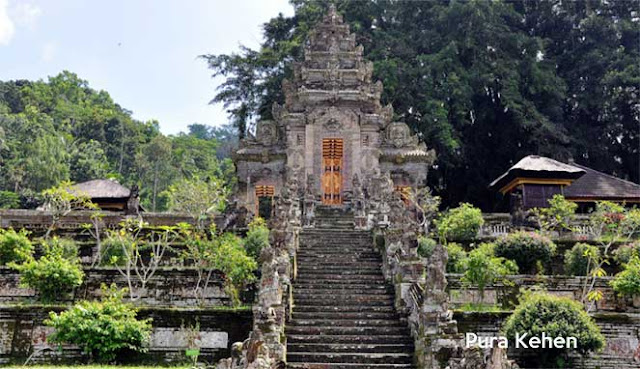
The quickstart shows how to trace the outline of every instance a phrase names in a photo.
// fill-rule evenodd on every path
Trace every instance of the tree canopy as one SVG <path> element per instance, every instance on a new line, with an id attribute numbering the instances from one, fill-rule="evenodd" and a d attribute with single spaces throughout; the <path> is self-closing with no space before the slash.
<path id="1" fill-rule="evenodd" d="M 71 72 L 65 71 L 44 81 L 0 81 L 0 192 L 22 195 L 22 206 L 32 206 L 38 203 L 32 199 L 40 192 L 69 180 L 77 182 L 100 178 L 113 178 L 128 186 L 138 184 L 141 189 L 142 203 L 150 210 L 162 211 L 168 208 L 168 191 L 173 184 L 184 180 L 214 178 L 224 179 L 226 187 L 231 184 L 232 165 L 229 158 L 232 145 L 237 142 L 228 128 L 216 128 L 197 123 L 190 125 L 188 132 L 172 136 L 162 135 L 157 121 L 142 122 L 132 118 L 131 113 L 114 102 L 107 92 L 92 89 L 87 82 Z M 225 139 L 225 150 L 219 153 L 220 137 Z M 201 130 L 208 133 L 201 136 Z"/>
<path id="2" fill-rule="evenodd" d="M 365 49 L 365 56 L 374 63 L 374 76 L 384 83 L 383 103 L 392 103 L 397 119 L 406 121 L 439 155 L 430 177 L 430 184 L 449 206 L 465 200 L 490 211 L 493 194 L 486 188 L 492 180 L 525 155 L 538 154 L 561 160 L 574 160 L 599 170 L 638 182 L 640 175 L 640 69 L 638 62 L 640 39 L 640 6 L 638 2 L 593 0 L 570 2 L 557 0 L 479 1 L 313 1 L 291 0 L 296 12 L 289 18 L 281 14 L 263 25 L 264 41 L 258 51 L 243 47 L 233 54 L 203 55 L 215 76 L 222 76 L 224 81 L 212 101 L 224 103 L 241 137 L 257 119 L 270 119 L 272 102 L 282 102 L 281 81 L 292 74 L 291 61 L 301 60 L 304 40 L 312 26 L 319 21 L 330 3 L 334 2 Z"/>

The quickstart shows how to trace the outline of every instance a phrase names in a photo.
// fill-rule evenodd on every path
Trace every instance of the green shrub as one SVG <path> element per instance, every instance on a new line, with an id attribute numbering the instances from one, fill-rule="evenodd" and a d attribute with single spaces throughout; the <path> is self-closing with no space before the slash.
<path id="1" fill-rule="evenodd" d="M 41 300 L 45 302 L 51 302 L 66 297 L 73 289 L 81 284 L 84 276 L 77 255 L 77 247 L 75 255 L 71 255 L 72 243 L 54 238 L 50 241 L 43 243 L 44 255 L 38 260 L 31 259 L 15 267 L 20 273 L 20 277 L 21 285 L 35 289 L 38 293 Z"/>
<path id="2" fill-rule="evenodd" d="M 598 351 L 604 347 L 605 341 L 598 327 L 589 315 L 584 310 L 583 306 L 578 302 L 566 297 L 556 297 L 544 292 L 535 292 L 526 295 L 512 314 L 505 322 L 503 328 L 504 333 L 510 340 L 514 340 L 517 335 L 527 334 L 527 342 L 529 337 L 540 337 L 543 333 L 549 337 L 575 337 L 577 341 L 577 351 L 583 355 L 591 351 Z M 529 350 L 536 350 L 535 363 L 527 363 L 529 367 L 557 367 L 566 361 L 570 349 L 560 349 L 546 348 L 534 349 L 530 347 Z"/>
<path id="3" fill-rule="evenodd" d="M 531 232 L 518 231 L 502 237 L 496 241 L 496 255 L 502 257 L 515 261 L 518 266 L 521 273 L 531 274 L 535 274 L 536 270 L 541 272 L 541 266 L 549 262 L 556 249 L 555 244 L 547 237 Z"/>
<path id="4" fill-rule="evenodd" d="M 486 286 L 491 284 L 503 277 L 510 274 L 516 274 L 519 270 L 514 262 L 501 257 L 496 257 L 494 253 L 495 244 L 483 243 L 476 248 L 468 253 L 467 257 L 462 263 L 464 270 L 462 280 L 463 284 L 470 286 L 474 286 L 479 289 L 481 303 L 484 298 L 484 290 Z"/>
<path id="5" fill-rule="evenodd" d="M 437 245 L 437 241 L 436 241 L 431 238 L 430 238 L 422 236 L 418 238 L 418 248 L 417 252 L 420 257 L 428 258 L 432 255 L 433 251 Z"/>
<path id="6" fill-rule="evenodd" d="M 34 249 L 33 245 L 27 236 L 28 232 L 23 229 L 19 233 L 11 229 L 6 230 L 0 229 L 0 266 L 9 264 L 10 263 L 22 263 L 27 261 L 32 257 Z"/>
<path id="7" fill-rule="evenodd" d="M 631 260 L 632 256 L 640 256 L 640 241 L 635 241 L 635 242 L 623 245 L 613 252 L 614 259 L 617 263 L 617 264 L 621 266 L 627 264 Z"/>
<path id="8" fill-rule="evenodd" d="M 16 209 L 20 208 L 20 196 L 14 192 L 8 191 L 0 191 L 0 209 Z"/>
<path id="9" fill-rule="evenodd" d="M 446 240 L 467 240 L 474 239 L 477 235 L 481 227 L 484 223 L 481 210 L 467 203 L 462 203 L 459 207 L 451 209 L 440 219 L 436 223 L 438 233 L 440 238 Z"/>
<path id="10" fill-rule="evenodd" d="M 45 321 L 46 325 L 54 328 L 54 333 L 47 338 L 51 342 L 60 344 L 64 343 L 78 345 L 94 360 L 102 362 L 111 362 L 117 358 L 119 354 L 124 354 L 128 351 L 145 352 L 151 331 L 151 319 L 137 320 L 137 310 L 130 305 L 122 302 L 124 291 L 117 291 L 113 285 L 110 289 L 106 289 L 103 284 L 103 297 L 101 301 L 81 301 L 68 310 L 57 314 L 53 312 L 49 312 L 49 319 Z"/>
<path id="11" fill-rule="evenodd" d="M 227 291 L 235 304 L 239 303 L 238 292 L 249 283 L 255 280 L 254 272 L 257 268 L 257 263 L 252 257 L 248 255 L 242 244 L 242 240 L 236 236 L 230 233 L 225 233 L 217 238 L 214 242 L 214 246 L 211 251 L 211 267 L 221 271 L 225 274 Z"/>
<path id="12" fill-rule="evenodd" d="M 598 247 L 584 243 L 577 243 L 570 249 L 565 252 L 564 261 L 564 270 L 567 275 L 585 276 L 599 264 L 600 256 L 600 252 Z"/>
<path id="13" fill-rule="evenodd" d="M 245 238 L 244 241 L 245 248 L 250 256 L 257 259 L 259 256 L 262 249 L 269 246 L 269 231 L 263 218 L 257 217 L 249 224 L 249 229 Z"/>
<path id="14" fill-rule="evenodd" d="M 640 295 L 640 257 L 636 255 L 633 255 L 629 262 L 625 264 L 624 270 L 616 275 L 614 279 L 610 283 L 615 292 L 623 296 L 633 296 Z"/>
<path id="15" fill-rule="evenodd" d="M 127 253 L 132 254 L 136 249 L 136 240 L 132 234 L 123 230 L 116 231 L 110 231 L 107 236 L 102 242 L 102 249 L 100 257 L 100 265 L 106 266 L 125 265 L 127 260 Z"/>
<path id="16" fill-rule="evenodd" d="M 464 261 L 467 257 L 467 253 L 460 244 L 451 242 L 447 244 L 447 248 L 448 258 L 446 270 L 449 273 L 464 273 Z"/>
<path id="17" fill-rule="evenodd" d="M 574 202 L 565 199 L 563 195 L 557 194 L 548 200 L 549 206 L 545 208 L 537 208 L 533 209 L 533 212 L 536 216 L 541 229 L 548 231 L 558 231 L 571 230 L 571 222 L 575 219 L 575 215 L 578 205 Z"/>

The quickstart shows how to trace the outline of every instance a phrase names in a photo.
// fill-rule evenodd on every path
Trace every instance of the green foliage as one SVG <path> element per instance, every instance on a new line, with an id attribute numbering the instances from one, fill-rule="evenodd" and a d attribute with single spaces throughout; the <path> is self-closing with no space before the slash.
<path id="1" fill-rule="evenodd" d="M 544 292 L 534 292 L 525 295 L 520 303 L 513 313 L 505 322 L 503 326 L 503 331 L 510 340 L 514 340 L 517 334 L 526 334 L 530 337 L 540 337 L 543 333 L 551 337 L 574 337 L 578 340 L 577 351 L 581 354 L 598 351 L 604 347 L 605 341 L 598 327 L 593 320 L 584 310 L 583 306 L 578 302 L 566 297 L 557 297 Z M 536 351 L 539 367 L 554 367 L 565 359 L 570 352 L 566 349 L 541 348 Z"/>
<path id="2" fill-rule="evenodd" d="M 51 342 L 61 344 L 74 344 L 80 346 L 91 358 L 100 362 L 111 362 L 119 358 L 118 356 L 132 351 L 139 352 L 146 352 L 151 332 L 151 319 L 137 320 L 137 310 L 132 306 L 122 302 L 124 291 L 118 291 L 113 284 L 109 290 L 103 285 L 103 297 L 101 301 L 81 301 L 68 310 L 57 314 L 53 312 L 49 312 L 49 319 L 45 321 L 46 325 L 54 328 L 54 333 L 47 338 Z"/>
<path id="3" fill-rule="evenodd" d="M 199 223 L 205 220 L 210 216 L 218 213 L 224 210 L 225 201 L 228 194 L 228 189 L 221 178 L 213 177 L 206 181 L 196 177 L 190 180 L 183 179 L 170 186 L 168 191 L 169 207 L 170 211 L 180 212 L 188 214 L 198 221 Z"/>
<path id="4" fill-rule="evenodd" d="M 179 231 L 186 247 L 181 256 L 184 261 L 194 264 L 199 275 L 199 281 L 195 289 L 196 294 L 202 292 L 207 286 L 213 271 L 217 270 L 224 273 L 226 290 L 235 306 L 240 305 L 239 292 L 255 279 L 254 273 L 257 268 L 257 263 L 254 258 L 247 254 L 243 240 L 231 233 L 217 234 L 213 230 L 208 236 L 200 229 L 194 230 L 182 223 Z M 261 227 L 259 220 L 254 226 Z"/>
<path id="5" fill-rule="evenodd" d="M 239 291 L 249 283 L 255 280 L 254 272 L 257 268 L 257 263 L 251 256 L 247 255 L 240 238 L 230 233 L 224 233 L 214 241 L 214 246 L 211 257 L 211 267 L 221 271 L 225 274 L 227 286 L 227 290 L 231 297 L 235 305 L 240 303 L 238 295 Z"/>
<path id="6" fill-rule="evenodd" d="M 613 252 L 614 259 L 619 265 L 623 265 L 629 262 L 634 255 L 640 257 L 640 240 L 627 244 L 621 246 Z"/>
<path id="7" fill-rule="evenodd" d="M 418 249 L 417 251 L 419 256 L 424 258 L 428 258 L 432 255 L 433 251 L 437 245 L 437 241 L 431 238 L 420 236 L 418 239 Z"/>
<path id="8" fill-rule="evenodd" d="M 108 231 L 107 236 L 102 242 L 102 254 L 99 258 L 99 264 L 105 266 L 113 266 L 117 265 L 122 266 L 126 264 L 128 255 L 132 255 L 137 246 L 137 241 L 134 235 L 128 232 L 124 229 Z"/>
<path id="9" fill-rule="evenodd" d="M 537 208 L 533 210 L 536 215 L 541 229 L 548 231 L 571 231 L 571 223 L 574 219 L 576 210 L 578 206 L 576 203 L 566 200 L 561 194 L 555 194 L 548 202 L 550 207 L 544 208 Z"/>
<path id="10" fill-rule="evenodd" d="M 133 119 L 130 112 L 113 101 L 107 92 L 91 89 L 88 82 L 69 72 L 65 71 L 44 81 L 0 81 L 0 160 L 2 167 L 0 174 L 0 191 L 11 191 L 23 197 L 57 185 L 63 181 L 77 182 L 99 178 L 116 178 L 128 187 L 136 184 L 140 185 L 142 202 L 151 210 L 166 210 L 166 201 L 161 194 L 178 180 L 196 178 L 222 178 L 226 186 L 232 184 L 233 167 L 229 159 L 232 148 L 237 144 L 237 135 L 227 129 L 196 125 L 201 129 L 166 137 L 159 130 L 159 123 L 154 121 L 143 122 Z M 224 140 L 224 151 L 218 152 L 219 142 Z M 207 135 L 198 136 L 203 129 Z M 39 206 L 26 202 L 25 206 Z"/>
<path id="11" fill-rule="evenodd" d="M 547 264 L 555 252 L 556 246 L 550 239 L 545 236 L 532 232 L 516 231 L 500 238 L 496 242 L 496 255 L 515 261 L 521 273 L 535 274 L 536 270 L 541 273 L 541 265 Z"/>
<path id="12" fill-rule="evenodd" d="M 446 240 L 469 240 L 474 239 L 484 222 L 481 210 L 468 203 L 462 203 L 459 207 L 451 209 L 442 217 L 438 220 L 436 222 L 438 233 L 441 239 Z"/>
<path id="13" fill-rule="evenodd" d="M 496 257 L 494 253 L 495 245 L 488 243 L 482 243 L 476 248 L 468 253 L 468 256 L 461 263 L 464 270 L 461 281 L 466 285 L 478 288 L 480 295 L 480 303 L 484 298 L 484 291 L 486 286 L 491 284 L 505 276 L 511 274 L 517 274 L 518 268 L 514 262 L 501 257 Z"/>
<path id="14" fill-rule="evenodd" d="M 571 249 L 566 251 L 564 257 L 564 270 L 566 274 L 578 276 L 587 276 L 592 270 L 598 266 L 601 257 L 600 252 L 597 246 L 591 245 L 584 243 L 576 243 Z"/>
<path id="15" fill-rule="evenodd" d="M 463 273 L 465 260 L 467 258 L 467 254 L 463 247 L 460 244 L 451 242 L 447 244 L 446 249 L 447 247 L 448 259 L 446 269 L 447 273 Z"/>
<path id="16" fill-rule="evenodd" d="M 15 263 L 17 264 L 25 262 L 31 259 L 34 251 L 34 247 L 28 237 L 29 232 L 23 229 L 17 232 L 12 229 L 5 230 L 0 228 L 0 266 L 6 265 L 10 263 Z"/>
<path id="17" fill-rule="evenodd" d="M 260 255 L 261 250 L 269 246 L 269 230 L 264 219 L 257 217 L 252 220 L 253 221 L 249 224 L 249 228 L 246 236 L 244 240 L 244 246 L 247 252 L 247 254 L 257 260 Z"/>
<path id="18" fill-rule="evenodd" d="M 640 256 L 634 255 L 625 266 L 623 271 L 617 274 L 614 279 L 610 283 L 614 290 L 616 292 L 621 295 L 628 296 L 636 296 L 640 295 Z"/>
<path id="19" fill-rule="evenodd" d="M 0 191 L 0 209 L 14 209 L 19 208 L 20 204 L 20 196 L 12 191 Z"/>
<path id="20" fill-rule="evenodd" d="M 20 273 L 20 281 L 22 286 L 33 288 L 38 292 L 40 299 L 44 302 L 51 302 L 56 300 L 65 298 L 72 290 L 81 284 L 84 276 L 77 254 L 77 246 L 71 241 L 54 238 L 51 240 L 47 240 L 42 244 L 44 253 L 42 257 L 38 260 L 30 259 L 21 264 L 12 264 Z"/>

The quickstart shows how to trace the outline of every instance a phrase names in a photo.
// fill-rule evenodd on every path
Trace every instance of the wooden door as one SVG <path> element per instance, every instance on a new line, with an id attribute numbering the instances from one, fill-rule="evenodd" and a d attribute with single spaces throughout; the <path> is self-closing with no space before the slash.
<path id="1" fill-rule="evenodd" d="M 270 219 L 273 208 L 273 198 L 275 194 L 275 187 L 268 185 L 255 185 L 256 205 L 256 214 L 264 219 Z"/>
<path id="2" fill-rule="evenodd" d="M 322 176 L 323 204 L 334 205 L 338 205 L 342 203 L 341 193 L 343 162 L 343 139 L 333 138 L 328 138 L 322 140 L 322 163 L 323 167 Z"/>

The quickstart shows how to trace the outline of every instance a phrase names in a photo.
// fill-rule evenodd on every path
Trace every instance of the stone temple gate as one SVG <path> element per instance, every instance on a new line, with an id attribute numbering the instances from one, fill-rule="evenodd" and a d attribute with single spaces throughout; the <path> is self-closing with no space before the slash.
<path id="1" fill-rule="evenodd" d="M 300 183 L 307 183 L 306 193 L 311 193 L 325 205 L 349 204 L 354 176 L 365 178 L 369 175 L 388 173 L 398 190 L 423 185 L 429 168 L 435 157 L 433 150 L 427 150 L 405 123 L 393 121 L 393 107 L 381 105 L 382 82 L 372 82 L 373 64 L 363 59 L 363 47 L 356 44 L 356 39 L 335 9 L 331 9 L 319 24 L 312 30 L 305 46 L 304 61 L 294 64 L 293 80 L 284 80 L 282 87 L 285 98 L 284 105 L 274 104 L 272 108 L 274 120 L 258 122 L 255 137 L 251 136 L 242 141 L 234 157 L 238 178 L 238 201 L 252 211 L 257 211 L 263 198 L 267 199 L 278 195 L 287 176 L 297 176 Z"/>

